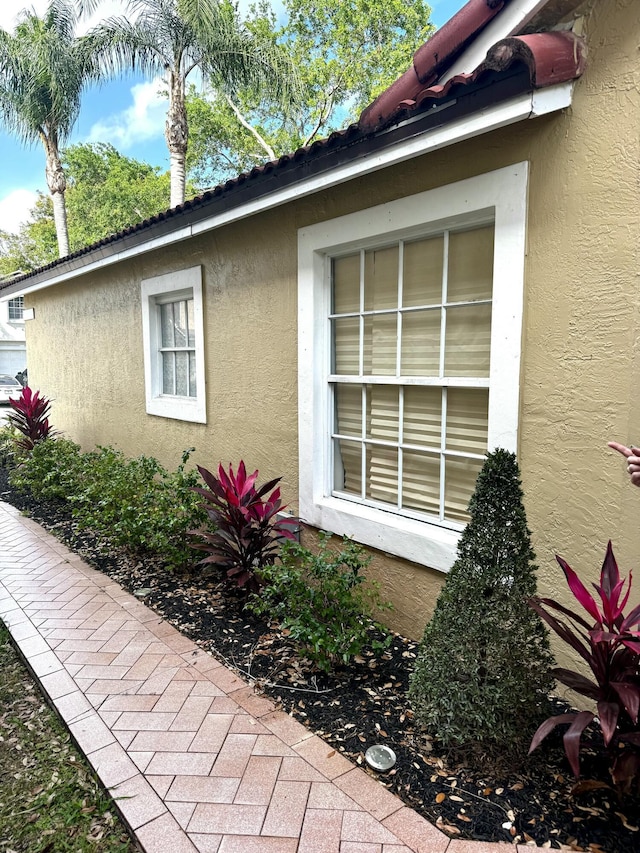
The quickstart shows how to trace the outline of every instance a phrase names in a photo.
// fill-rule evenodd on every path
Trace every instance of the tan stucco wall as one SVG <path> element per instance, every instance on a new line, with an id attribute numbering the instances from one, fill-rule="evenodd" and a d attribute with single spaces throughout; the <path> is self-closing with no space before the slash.
<path id="1" fill-rule="evenodd" d="M 386 170 L 180 245 L 32 295 L 28 304 L 36 307 L 36 320 L 27 324 L 30 381 L 54 398 L 53 421 L 83 446 L 112 442 L 132 454 L 153 453 L 166 464 L 175 465 L 183 448 L 197 445 L 196 461 L 211 465 L 243 458 L 267 477 L 283 475 L 284 495 L 295 511 L 298 475 L 297 444 L 297 228 L 521 161 L 531 162 L 519 452 L 528 517 L 539 562 L 541 592 L 568 599 L 553 554 L 558 551 L 586 577 L 595 580 L 609 537 L 624 568 L 632 567 L 640 552 L 640 492 L 629 488 L 621 460 L 605 447 L 608 438 L 640 442 L 640 401 L 635 393 L 640 377 L 640 307 L 638 298 L 640 73 L 638 61 L 639 16 L 636 0 L 601 1 L 586 23 L 589 46 L 588 71 L 576 85 L 573 106 L 565 112 L 525 122 Z M 205 427 L 145 415 L 139 284 L 142 278 L 195 265 L 204 265 L 208 423 Z M 417 638 L 433 608 L 443 576 L 427 569 L 376 553 L 371 570 L 396 606 L 392 627 Z"/>

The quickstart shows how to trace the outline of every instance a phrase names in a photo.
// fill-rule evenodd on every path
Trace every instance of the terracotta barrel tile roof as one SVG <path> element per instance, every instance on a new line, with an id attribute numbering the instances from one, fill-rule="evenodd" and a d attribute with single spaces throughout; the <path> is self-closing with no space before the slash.
<path id="1" fill-rule="evenodd" d="M 421 91 L 435 83 L 438 78 L 452 63 L 470 41 L 502 10 L 509 0 L 471 0 L 461 9 L 415 52 L 412 67 L 400 77 L 371 104 L 361 114 L 359 122 L 361 127 L 373 128 L 386 121 L 389 115 L 394 113 L 399 103 L 416 99 Z"/>

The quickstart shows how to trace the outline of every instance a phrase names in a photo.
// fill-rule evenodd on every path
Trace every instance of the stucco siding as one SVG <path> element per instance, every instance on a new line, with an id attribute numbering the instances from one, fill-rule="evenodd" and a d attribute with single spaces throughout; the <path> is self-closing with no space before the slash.
<path id="1" fill-rule="evenodd" d="M 640 402 L 635 391 L 640 373 L 640 306 L 638 302 L 640 75 L 637 53 L 640 19 L 635 0 L 600 2 L 585 24 L 589 47 L 588 71 L 576 84 L 573 105 L 568 111 L 521 123 L 356 180 L 226 228 L 33 294 L 28 300 L 37 317 L 27 324 L 30 381 L 54 399 L 53 423 L 84 446 L 113 443 L 130 454 L 149 453 L 174 466 L 184 448 L 196 445 L 195 460 L 210 466 L 243 458 L 266 477 L 282 475 L 285 498 L 296 508 L 298 475 L 297 436 L 297 237 L 298 228 L 523 161 L 530 165 L 519 450 L 527 513 L 540 568 L 540 591 L 569 600 L 553 556 L 556 551 L 590 579 L 595 580 L 609 537 L 624 568 L 632 566 L 640 553 L 640 493 L 629 488 L 622 461 L 606 448 L 608 438 L 640 442 Z M 207 425 L 198 425 L 145 414 L 140 294 L 141 279 L 199 264 L 203 267 L 206 337 Z M 442 574 L 377 553 L 371 568 L 397 609 L 387 621 L 405 634 L 419 636 L 435 602 Z"/>

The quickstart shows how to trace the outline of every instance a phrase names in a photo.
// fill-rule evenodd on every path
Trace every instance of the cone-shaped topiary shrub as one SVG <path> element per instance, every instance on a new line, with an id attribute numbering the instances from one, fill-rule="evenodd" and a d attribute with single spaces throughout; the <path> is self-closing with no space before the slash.
<path id="1" fill-rule="evenodd" d="M 462 745 L 474 742 L 499 745 L 504 752 L 520 752 L 548 711 L 548 694 L 554 683 L 550 671 L 552 661 L 546 629 L 527 602 L 536 590 L 535 567 L 515 454 L 500 449 L 489 454 L 480 473 L 469 505 L 470 521 L 460 537 L 457 558 L 438 599 L 432 620 L 426 627 L 411 682 L 410 695 L 418 721 L 446 745 Z"/>

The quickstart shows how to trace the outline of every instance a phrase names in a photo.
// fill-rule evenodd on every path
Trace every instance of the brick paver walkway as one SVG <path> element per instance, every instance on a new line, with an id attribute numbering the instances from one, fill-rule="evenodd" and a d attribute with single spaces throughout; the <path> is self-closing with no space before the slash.
<path id="1" fill-rule="evenodd" d="M 239 676 L 206 653 L 109 578 L 88 566 L 45 530 L 0 501 L 0 615 L 42 687 L 115 802 L 145 853 L 446 853 L 503 853 L 513 846 L 451 840 L 407 806 L 369 775 L 256 692 Z"/>

